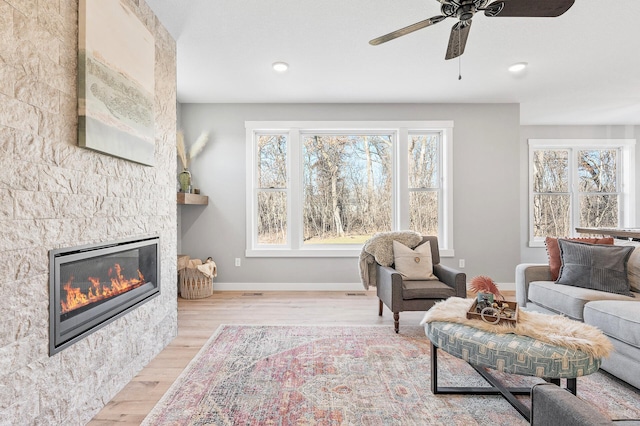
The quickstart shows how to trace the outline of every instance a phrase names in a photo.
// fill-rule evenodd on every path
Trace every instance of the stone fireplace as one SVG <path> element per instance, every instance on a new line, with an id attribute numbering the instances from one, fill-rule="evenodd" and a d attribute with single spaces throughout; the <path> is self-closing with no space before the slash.
<path id="1" fill-rule="evenodd" d="M 78 55 L 78 0 L 58 0 L 38 2 L 0 1 L 0 54 L 2 65 L 0 84 L 0 268 L 0 379 L 0 424 L 85 425 L 177 335 L 176 256 L 177 252 L 176 163 L 176 44 L 143 0 L 122 0 L 152 33 L 155 42 L 154 167 L 149 167 L 78 147 L 77 59 Z M 159 235 L 157 251 L 160 273 L 141 272 L 146 281 L 157 282 L 162 291 L 134 308 L 128 307 L 108 323 L 51 356 L 49 344 L 50 300 L 50 254 L 59 248 L 84 247 L 112 242 L 140 240 Z M 129 277 L 129 260 L 118 259 L 122 277 L 139 278 L 135 269 Z M 110 281 L 108 267 L 99 282 Z M 69 339 L 64 328 L 62 346 Z M 74 284 L 78 285 L 82 279 L 75 273 Z"/>
<path id="2" fill-rule="evenodd" d="M 53 355 L 155 297 L 160 293 L 159 237 L 126 240 L 104 244 L 98 244 L 54 250 L 50 251 L 50 287 L 49 354 Z"/>

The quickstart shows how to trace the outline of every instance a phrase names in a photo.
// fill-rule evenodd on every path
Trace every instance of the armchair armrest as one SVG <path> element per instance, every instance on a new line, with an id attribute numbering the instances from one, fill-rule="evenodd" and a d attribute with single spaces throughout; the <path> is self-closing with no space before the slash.
<path id="1" fill-rule="evenodd" d="M 541 383 L 533 386 L 531 393 L 531 425 L 536 426 L 561 424 L 565 426 L 608 425 L 613 425 L 613 422 L 588 403 L 564 389 L 554 384 L 548 383 Z"/>
<path id="2" fill-rule="evenodd" d="M 534 281 L 552 281 L 549 265 L 547 264 L 540 264 L 524 263 L 516 266 L 516 275 L 515 279 L 516 285 L 516 300 L 520 307 L 525 307 L 528 300 L 528 292 L 529 284 Z"/>
<path id="3" fill-rule="evenodd" d="M 466 274 L 460 271 L 450 267 L 440 264 L 435 264 L 433 267 L 434 274 L 440 281 L 449 286 L 455 289 L 456 297 L 460 297 L 465 298 L 467 293 L 466 282 Z"/>
<path id="4" fill-rule="evenodd" d="M 402 276 L 394 268 L 383 266 L 376 264 L 377 282 L 377 297 L 387 305 L 392 312 L 399 312 L 401 307 L 402 297 Z"/>

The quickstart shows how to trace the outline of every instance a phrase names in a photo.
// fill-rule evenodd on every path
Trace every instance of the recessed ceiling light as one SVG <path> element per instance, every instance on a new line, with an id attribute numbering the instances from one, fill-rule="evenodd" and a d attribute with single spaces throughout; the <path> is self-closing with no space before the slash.
<path id="1" fill-rule="evenodd" d="M 278 62 L 274 62 L 272 65 L 273 69 L 278 72 L 286 72 L 289 66 L 286 62 L 282 62 L 280 61 Z"/>
<path id="2" fill-rule="evenodd" d="M 518 73 L 524 70 L 528 65 L 528 63 L 526 62 L 520 62 L 512 65 L 508 68 L 509 71 L 513 73 Z"/>

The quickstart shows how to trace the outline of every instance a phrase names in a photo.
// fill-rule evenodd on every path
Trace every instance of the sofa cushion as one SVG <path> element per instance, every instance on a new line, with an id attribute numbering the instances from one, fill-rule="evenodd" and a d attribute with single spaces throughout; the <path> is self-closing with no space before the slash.
<path id="1" fill-rule="evenodd" d="M 627 264 L 627 271 L 629 283 L 631 289 L 636 292 L 640 292 L 640 242 L 635 241 L 617 240 L 614 244 L 624 246 L 631 246 L 635 248 L 630 257 Z"/>
<path id="2" fill-rule="evenodd" d="M 393 241 L 394 263 L 394 267 L 402 276 L 403 280 L 437 280 L 437 278 L 433 273 L 433 266 L 431 246 L 429 241 L 412 249 L 395 240 Z"/>
<path id="3" fill-rule="evenodd" d="M 403 281 L 402 286 L 402 295 L 403 299 L 445 299 L 456 295 L 455 293 L 455 289 L 439 281 L 427 280 L 429 281 Z"/>
<path id="4" fill-rule="evenodd" d="M 561 264 L 560 251 L 558 242 L 558 238 L 548 237 L 545 240 L 545 244 L 548 256 L 550 269 L 552 280 L 557 280 Z M 604 238 L 567 238 L 565 240 L 585 242 L 585 243 L 614 245 L 614 239 L 610 237 L 606 237 Z"/>
<path id="5" fill-rule="evenodd" d="M 594 301 L 586 304 L 584 311 L 584 321 L 599 328 L 607 335 L 612 337 L 635 347 L 640 348 L 640 301 Z"/>
<path id="6" fill-rule="evenodd" d="M 631 296 L 627 272 L 627 261 L 635 248 L 610 245 L 596 245 L 559 239 L 559 244 L 562 263 L 556 284 L 575 286 Z"/>
<path id="7" fill-rule="evenodd" d="M 583 312 L 585 304 L 592 301 L 601 300 L 614 300 L 633 301 L 638 300 L 628 296 L 577 287 L 560 285 L 550 281 L 535 281 L 530 283 L 529 288 L 528 297 L 530 301 L 542 307 L 555 312 L 563 314 L 573 319 L 583 321 Z"/>

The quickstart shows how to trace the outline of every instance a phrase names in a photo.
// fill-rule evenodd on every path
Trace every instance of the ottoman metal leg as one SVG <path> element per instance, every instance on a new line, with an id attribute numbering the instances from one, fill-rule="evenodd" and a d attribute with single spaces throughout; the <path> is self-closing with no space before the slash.
<path id="1" fill-rule="evenodd" d="M 463 394 L 486 395 L 502 395 L 528 422 L 530 418 L 530 409 L 517 399 L 514 395 L 530 395 L 531 388 L 525 387 L 512 387 L 508 388 L 504 386 L 485 370 L 481 368 L 471 365 L 484 379 L 492 385 L 491 387 L 440 387 L 437 383 L 437 355 L 438 347 L 431 341 L 431 389 L 433 394 Z"/>
<path id="2" fill-rule="evenodd" d="M 567 378 L 567 383 L 566 390 L 570 392 L 574 395 L 577 395 L 577 382 L 576 378 Z M 561 386 L 561 382 L 559 378 L 554 378 L 550 379 L 545 379 L 547 382 L 552 383 L 560 387 Z"/>

